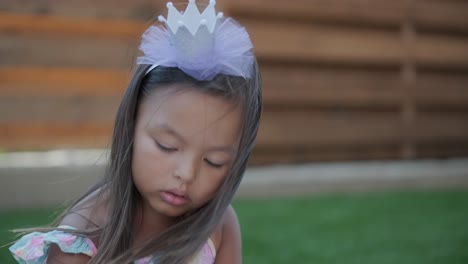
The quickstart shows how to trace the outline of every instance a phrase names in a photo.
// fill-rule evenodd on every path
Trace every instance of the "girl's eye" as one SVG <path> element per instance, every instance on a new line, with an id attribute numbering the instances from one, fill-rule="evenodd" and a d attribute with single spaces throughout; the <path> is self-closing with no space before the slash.
<path id="1" fill-rule="evenodd" d="M 207 159 L 205 159 L 205 162 L 210 166 L 214 168 L 219 168 L 223 167 L 224 164 L 221 164 L 215 163 Z"/>
<path id="2" fill-rule="evenodd" d="M 156 141 L 155 142 L 159 149 L 163 151 L 164 152 L 173 152 L 177 150 L 177 148 L 173 148 L 165 146 Z"/>

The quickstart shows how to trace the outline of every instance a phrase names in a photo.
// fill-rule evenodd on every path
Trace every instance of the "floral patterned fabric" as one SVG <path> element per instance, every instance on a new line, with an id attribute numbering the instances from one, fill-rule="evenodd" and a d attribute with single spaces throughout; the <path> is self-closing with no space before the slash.
<path id="1" fill-rule="evenodd" d="M 17 262 L 21 264 L 44 264 L 47 262 L 48 252 L 51 245 L 56 244 L 62 252 L 74 254 L 83 254 L 91 257 L 96 254 L 97 250 L 93 242 L 88 238 L 67 233 L 55 230 L 47 233 L 35 232 L 25 235 L 9 248 Z M 210 238 L 207 242 L 194 258 L 190 262 L 190 264 L 211 264 L 215 261 L 216 251 Z M 136 264 L 155 264 L 151 257 L 147 257 L 133 262 Z M 76 229 L 69 226 L 60 226 L 60 228 L 69 229 Z"/>

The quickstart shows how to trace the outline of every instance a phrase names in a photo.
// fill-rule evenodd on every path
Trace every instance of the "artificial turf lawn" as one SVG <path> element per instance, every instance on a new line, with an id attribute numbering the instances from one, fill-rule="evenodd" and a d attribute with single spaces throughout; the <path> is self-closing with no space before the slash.
<path id="1" fill-rule="evenodd" d="M 234 204 L 242 226 L 244 263 L 262 264 L 267 263 L 331 263 L 362 264 L 369 263 L 376 264 L 395 263 L 402 264 L 429 263 L 468 264 L 468 191 L 458 192 L 421 192 L 385 193 L 329 194 L 304 198 L 264 200 L 238 200 Z M 6 212 L 0 212 L 0 244 L 4 244 L 12 240 L 11 235 L 4 230 L 8 229 L 47 223 L 53 210 L 22 210 Z M 6 248 L 0 248 L 0 264 L 14 263 Z"/>

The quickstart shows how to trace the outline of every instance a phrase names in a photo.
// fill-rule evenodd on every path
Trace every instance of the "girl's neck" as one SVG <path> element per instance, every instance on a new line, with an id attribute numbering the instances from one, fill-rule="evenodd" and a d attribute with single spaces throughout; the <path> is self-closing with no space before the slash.
<path id="1" fill-rule="evenodd" d="M 142 204 L 137 211 L 137 215 L 135 223 L 135 244 L 138 244 L 146 242 L 174 224 L 176 223 L 176 219 L 161 214 L 152 209 L 146 202 L 142 202 Z"/>

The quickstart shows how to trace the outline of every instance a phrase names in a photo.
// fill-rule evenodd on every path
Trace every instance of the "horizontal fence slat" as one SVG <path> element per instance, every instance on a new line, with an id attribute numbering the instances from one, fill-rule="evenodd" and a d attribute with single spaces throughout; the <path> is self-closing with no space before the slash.
<path id="1" fill-rule="evenodd" d="M 0 4 L 1 10 L 4 12 L 22 14 L 34 14 L 38 15 L 47 14 L 57 16 L 66 16 L 87 19 L 100 18 L 144 20 L 145 21 L 161 13 L 167 12 L 165 8 L 166 0 L 134 0 L 130 1 L 126 0 L 106 0 L 94 1 L 90 0 L 70 1 L 42 0 L 3 0 Z"/>
<path id="2" fill-rule="evenodd" d="M 0 33 L 1 42 L 0 43 L 0 66 L 4 67 L 7 66 L 66 67 L 82 67 L 112 69 L 129 69 L 135 62 L 137 55 L 136 43 L 130 43 L 126 41 L 118 41 L 110 39 L 97 39 L 91 38 L 85 39 L 81 38 L 77 39 L 62 37 L 32 36 L 33 35 L 23 36 L 13 36 Z"/>
<path id="3" fill-rule="evenodd" d="M 133 39 L 138 38 L 144 31 L 148 25 L 141 22 L 137 22 L 129 20 L 105 19 L 82 19 L 63 16 L 42 15 L 24 14 L 15 14 L 0 12 L 0 32 L 29 34 L 49 34 L 62 35 L 72 37 L 92 36 L 94 38 L 114 38 Z"/>
<path id="4" fill-rule="evenodd" d="M 113 124 L 100 122 L 96 123 L 75 122 L 63 123 L 10 123 L 6 125 L 0 124 L 0 148 L 4 149 L 17 150 L 44 149 L 67 148 L 91 148 L 108 146 L 111 136 Z"/>
<path id="5" fill-rule="evenodd" d="M 414 1 L 414 20 L 417 27 L 425 29 L 438 29 L 442 31 L 448 31 L 450 32 L 455 31 L 468 32 L 468 21 L 467 17 L 468 11 L 468 2 L 464 1 L 454 1 L 432 0 L 427 0 L 423 1 Z"/>
<path id="6" fill-rule="evenodd" d="M 465 73 L 460 73 L 428 72 L 422 71 L 418 73 L 417 77 L 414 81 L 414 86 L 409 91 L 412 101 L 413 99 L 417 108 L 438 108 L 441 110 L 453 108 L 468 108 L 468 75 Z"/>
<path id="7" fill-rule="evenodd" d="M 266 109 L 263 115 L 259 135 L 258 144 L 268 146 L 278 146 L 295 148 L 314 147 L 329 145 L 355 145 L 390 144 L 398 142 L 402 136 L 399 113 L 387 112 L 378 113 L 374 112 L 345 111 L 341 110 L 337 111 L 322 111 L 290 110 L 288 109 L 275 111 L 271 109 Z"/>
<path id="8" fill-rule="evenodd" d="M 23 122 L 30 123 L 45 122 L 43 123 L 58 122 L 105 122 L 113 122 L 120 99 L 120 97 L 113 97 L 107 96 L 103 97 L 95 96 L 89 96 L 85 97 L 81 96 L 65 97 L 60 98 L 51 96 L 21 97 L 17 96 L 0 96 L 0 124 L 8 125 L 10 123 Z"/>
<path id="9" fill-rule="evenodd" d="M 435 112 L 419 112 L 414 121 L 410 126 L 410 131 L 415 142 L 422 143 L 458 142 L 468 142 L 468 112 L 451 113 Z"/>
<path id="10" fill-rule="evenodd" d="M 331 107 L 395 107 L 399 105 L 402 97 L 401 80 L 400 74 L 397 70 L 393 71 L 383 70 L 369 70 L 328 68 L 275 65 L 266 64 L 261 67 L 264 90 L 264 100 L 267 105 L 287 107 L 288 106 Z"/>
<path id="11" fill-rule="evenodd" d="M 375 30 L 360 30 L 346 29 L 330 26 L 285 24 L 280 22 L 265 22 L 246 19 L 240 21 L 245 25 L 249 32 L 256 49 L 256 53 L 262 58 L 300 62 L 350 63 L 363 64 L 377 64 L 392 65 L 400 63 L 403 56 L 403 48 L 399 35 L 395 32 L 383 32 Z"/>
<path id="12" fill-rule="evenodd" d="M 300 149 L 286 149 L 282 148 L 278 149 L 271 148 L 264 146 L 256 146 L 251 161 L 252 164 L 271 164 L 272 162 L 283 163 L 304 163 L 312 161 L 325 161 L 348 160 L 358 160 L 381 159 L 397 159 L 401 158 L 401 151 L 399 145 L 376 145 L 372 146 L 357 146 L 335 147 L 337 146 Z"/>
<path id="13" fill-rule="evenodd" d="M 446 66 L 451 67 L 449 66 L 461 67 L 466 69 L 468 65 L 468 37 L 449 37 L 441 35 L 427 34 L 421 34 L 416 38 L 416 42 L 414 45 L 413 54 L 416 65 L 429 65 L 442 67 Z"/>
<path id="14" fill-rule="evenodd" d="M 289 19 L 310 21 L 317 20 L 359 23 L 391 25 L 398 25 L 403 18 L 405 6 L 405 1 L 397 0 L 393 1 L 377 0 L 372 1 L 364 0 L 306 0 L 284 1 L 254 0 L 237 0 L 235 1 L 230 1 L 226 9 L 235 16 L 248 16 L 255 17 L 264 16 L 276 19 Z"/>
<path id="15" fill-rule="evenodd" d="M 436 143 L 427 144 L 429 143 L 420 144 L 416 143 L 415 147 L 417 150 L 417 158 L 447 158 L 460 157 L 464 157 L 468 156 L 468 141 L 459 141 L 455 142 L 443 142 L 438 144 Z"/>
<path id="16" fill-rule="evenodd" d="M 34 67 L 0 67 L 0 96 L 40 96 L 49 95 L 58 97 L 63 96 L 110 96 L 121 95 L 126 88 L 130 78 L 128 71 L 120 70 L 95 69 L 89 68 L 66 68 L 62 67 L 56 68 Z"/>

